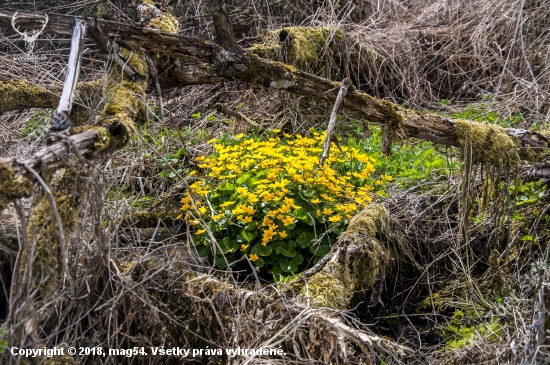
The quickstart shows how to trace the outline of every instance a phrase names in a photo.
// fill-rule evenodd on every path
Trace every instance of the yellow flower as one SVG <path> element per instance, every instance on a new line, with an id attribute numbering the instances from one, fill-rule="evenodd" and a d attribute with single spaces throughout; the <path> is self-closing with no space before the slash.
<path id="1" fill-rule="evenodd" d="M 320 194 L 322 198 L 326 200 L 327 201 L 332 202 L 335 200 L 329 196 L 325 194 Z"/>
<path id="2" fill-rule="evenodd" d="M 274 232 L 271 228 L 267 230 L 264 230 L 264 238 L 268 238 L 266 239 L 269 240 L 275 236 L 276 232 Z"/>
<path id="3" fill-rule="evenodd" d="M 284 206 L 280 208 L 280 212 L 282 213 L 286 213 L 290 211 L 291 210 L 291 206 L 289 205 L 284 205 Z"/>
<path id="4" fill-rule="evenodd" d="M 313 204 L 317 204 L 321 201 L 318 199 L 312 199 L 311 202 Z"/>
<path id="5" fill-rule="evenodd" d="M 205 206 L 201 206 L 203 207 L 198 208 L 199 212 L 204 215 L 207 211 L 207 208 Z"/>
<path id="6" fill-rule="evenodd" d="M 190 224 L 194 226 L 200 224 L 200 221 L 196 219 L 194 220 L 190 220 Z"/>
<path id="7" fill-rule="evenodd" d="M 258 260 L 259 258 L 260 257 L 256 254 L 253 254 L 249 255 L 249 257 L 250 261 L 254 262 Z"/>
<path id="8" fill-rule="evenodd" d="M 287 217 L 282 220 L 282 221 L 286 227 L 287 226 L 290 225 L 294 223 L 294 219 L 292 217 L 288 216 Z"/>
<path id="9" fill-rule="evenodd" d="M 327 215 L 331 215 L 333 212 L 334 211 L 330 208 L 325 208 L 323 211 L 323 213 Z"/>
<path id="10" fill-rule="evenodd" d="M 198 235 L 202 234 L 206 231 L 203 229 L 199 229 L 201 230 L 197 230 L 195 234 Z"/>
<path id="11" fill-rule="evenodd" d="M 252 217 L 248 216 L 246 216 L 243 221 L 244 223 L 248 223 L 252 221 Z"/>
<path id="12" fill-rule="evenodd" d="M 336 222 L 340 221 L 343 217 L 342 216 L 337 214 L 338 215 L 334 215 L 331 217 L 329 219 L 330 222 Z"/>
<path id="13" fill-rule="evenodd" d="M 271 192 L 267 193 L 263 196 L 262 202 L 267 203 L 272 200 L 275 196 L 275 194 Z"/>
<path id="14" fill-rule="evenodd" d="M 240 139 L 244 137 L 244 134 L 242 133 L 235 136 L 236 139 Z"/>
<path id="15" fill-rule="evenodd" d="M 244 245 L 244 243 L 241 247 L 241 251 L 245 251 L 249 246 L 250 245 Z"/>
<path id="16" fill-rule="evenodd" d="M 282 238 L 286 238 L 288 236 L 286 231 L 281 231 L 283 232 L 279 232 L 279 236 Z"/>

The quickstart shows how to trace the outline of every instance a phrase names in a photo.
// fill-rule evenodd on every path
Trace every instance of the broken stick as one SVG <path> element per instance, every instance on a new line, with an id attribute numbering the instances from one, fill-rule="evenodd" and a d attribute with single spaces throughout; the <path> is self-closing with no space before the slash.
<path id="1" fill-rule="evenodd" d="M 74 23 L 73 32 L 71 40 L 71 46 L 66 76 L 60 100 L 56 112 L 51 116 L 52 124 L 50 132 L 63 131 L 70 127 L 69 117 L 77 87 L 81 61 L 82 57 L 82 49 L 86 31 L 87 24 L 85 21 L 75 18 Z"/>
<path id="2" fill-rule="evenodd" d="M 323 147 L 323 151 L 319 162 L 322 167 L 329 155 L 331 143 L 333 141 L 333 137 L 335 125 L 337 118 L 338 112 L 341 105 L 344 100 L 346 95 L 349 88 L 352 84 L 350 79 L 346 78 L 341 83 L 339 92 L 334 105 L 330 118 Z"/>

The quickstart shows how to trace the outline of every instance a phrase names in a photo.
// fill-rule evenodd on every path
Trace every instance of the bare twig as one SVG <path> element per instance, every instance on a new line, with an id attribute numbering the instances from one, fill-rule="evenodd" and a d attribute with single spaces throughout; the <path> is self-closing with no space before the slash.
<path id="1" fill-rule="evenodd" d="M 341 83 L 339 92 L 334 105 L 330 118 L 323 146 L 323 150 L 322 154 L 320 158 L 320 165 L 322 166 L 329 155 L 331 143 L 332 143 L 333 139 L 335 125 L 338 117 L 338 112 L 341 105 L 344 100 L 346 95 L 349 88 L 352 84 L 350 79 L 346 78 Z"/>

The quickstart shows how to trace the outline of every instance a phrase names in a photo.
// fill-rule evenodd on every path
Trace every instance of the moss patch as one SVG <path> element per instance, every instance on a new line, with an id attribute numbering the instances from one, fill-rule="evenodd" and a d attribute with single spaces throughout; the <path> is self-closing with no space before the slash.
<path id="1" fill-rule="evenodd" d="M 120 53 L 128 62 L 132 69 L 143 76 L 148 75 L 149 71 L 148 67 L 147 62 L 141 52 L 133 51 L 123 47 L 120 49 Z"/>
<path id="2" fill-rule="evenodd" d="M 19 198 L 32 196 L 33 192 L 34 184 L 27 178 L 21 175 L 16 178 L 13 168 L 9 165 L 1 161 L 0 162 L 0 212 L 6 208 L 9 203 Z"/>
<path id="3" fill-rule="evenodd" d="M 59 96 L 45 89 L 25 81 L 19 80 L 8 80 L 10 81 L 0 82 L 0 112 L 3 111 L 13 110 L 29 108 L 32 103 L 32 107 L 41 108 L 52 108 L 56 106 L 59 100 Z"/>
<path id="4" fill-rule="evenodd" d="M 518 155 L 516 150 L 518 147 L 518 141 L 507 135 L 502 127 L 497 125 L 473 122 L 465 120 L 455 120 L 456 141 L 458 145 L 471 151 L 472 162 L 475 164 L 480 163 L 495 165 L 500 165 L 506 162 L 512 166 L 516 166 L 519 162 Z"/>
<path id="5" fill-rule="evenodd" d="M 379 240 L 387 234 L 389 225 L 389 214 L 381 204 L 371 204 L 351 219 L 348 229 L 339 238 L 339 243 L 342 247 L 320 271 L 307 279 L 302 275 L 282 290 L 287 291 L 291 290 L 299 293 L 301 297 L 307 297 L 316 305 L 343 310 L 347 309 L 355 293 L 366 290 L 373 289 L 377 278 L 384 275 L 383 271 L 391 265 L 386 265 L 391 255 L 390 250 L 383 246 Z M 349 249 L 353 249 L 353 254 L 348 256 Z M 307 285 L 303 282 L 307 280 Z"/>
<path id="6" fill-rule="evenodd" d="M 49 199 L 46 195 L 35 197 L 35 201 L 29 216 L 28 228 L 29 242 L 35 242 L 35 255 L 33 259 L 33 272 L 36 276 L 35 285 L 45 299 L 54 292 L 58 280 L 63 273 L 63 266 L 60 260 L 62 255 L 58 232 L 58 222 L 52 217 Z M 62 227 L 65 237 L 66 250 L 67 250 L 73 233 L 76 227 L 78 213 L 82 206 L 87 190 L 87 183 L 72 170 L 68 169 L 63 169 L 51 178 L 50 186 L 58 212 L 62 221 Z"/>
<path id="7" fill-rule="evenodd" d="M 353 291 L 360 291 L 372 289 L 376 280 L 380 275 L 384 275 L 383 270 L 385 270 L 386 263 L 390 262 L 391 251 L 381 244 L 380 240 L 388 234 L 389 224 L 389 215 L 385 207 L 380 204 L 370 204 L 364 210 L 360 212 L 352 218 L 347 229 L 340 237 L 340 239 L 347 239 L 353 245 L 359 246 L 358 252 L 350 261 L 351 271 L 353 274 L 352 280 L 354 284 Z"/>
<path id="8" fill-rule="evenodd" d="M 349 269 L 337 263 L 329 263 L 325 269 L 311 277 L 307 282 L 307 285 L 303 285 L 301 291 L 301 296 L 310 298 L 312 303 L 316 306 L 325 307 L 343 310 L 347 309 L 353 293 L 351 286 L 351 278 L 349 273 Z"/>
<path id="9" fill-rule="evenodd" d="M 164 13 L 159 16 L 153 19 L 149 22 L 148 27 L 162 31 L 168 33 L 177 34 L 179 29 L 179 23 L 170 13 Z"/>
<path id="10" fill-rule="evenodd" d="M 286 61 L 295 66 L 302 68 L 306 68 L 316 63 L 319 59 L 324 50 L 333 50 L 341 45 L 344 39 L 344 33 L 341 29 L 329 27 L 288 27 L 281 30 L 268 32 L 263 38 L 261 43 L 252 45 L 249 50 L 264 57 L 277 59 L 283 50 L 286 55 Z"/>
<path id="11" fill-rule="evenodd" d="M 286 88 L 290 87 L 296 83 L 296 78 L 294 74 L 297 71 L 295 67 L 280 62 L 268 60 L 262 60 L 256 55 L 248 52 L 245 56 L 250 67 L 248 71 L 248 78 L 252 83 L 274 88 Z"/>

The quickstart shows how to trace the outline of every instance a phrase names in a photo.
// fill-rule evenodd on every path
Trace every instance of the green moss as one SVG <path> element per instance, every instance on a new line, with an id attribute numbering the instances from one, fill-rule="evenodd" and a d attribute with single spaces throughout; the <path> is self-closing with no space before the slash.
<path id="1" fill-rule="evenodd" d="M 25 81 L 19 80 L 8 80 L 10 81 L 0 82 L 0 112 L 5 111 L 29 108 L 30 103 L 33 107 L 40 108 L 52 108 L 56 106 L 59 100 L 59 96 L 45 89 Z"/>
<path id="2" fill-rule="evenodd" d="M 256 54 L 264 58 L 275 59 L 280 59 L 281 46 L 278 42 L 278 31 L 269 31 L 262 39 L 262 43 L 256 43 L 251 46 L 247 50 Z"/>
<path id="3" fill-rule="evenodd" d="M 33 260 L 33 271 L 36 275 L 35 285 L 44 298 L 48 298 L 55 290 L 58 281 L 63 273 L 63 266 L 60 260 L 62 256 L 58 232 L 58 223 L 52 216 L 48 195 L 37 195 L 29 216 L 28 228 L 29 242 L 35 242 L 35 250 Z M 65 250 L 67 250 L 76 226 L 78 213 L 81 209 L 88 186 L 85 180 L 80 178 L 75 171 L 68 169 L 62 169 L 53 176 L 50 182 L 50 186 L 57 209 L 62 222 L 66 245 Z M 25 255 L 31 254 L 27 251 Z"/>
<path id="4" fill-rule="evenodd" d="M 377 234 L 381 234 L 386 235 L 389 228 L 389 215 L 384 206 L 380 204 L 372 203 L 367 206 L 364 210 L 360 212 L 351 219 L 347 229 L 341 236 L 340 239 L 347 238 L 352 239 L 358 235 L 367 235 L 373 238 L 376 238 Z"/>
<path id="5" fill-rule="evenodd" d="M 341 29 L 326 27 L 313 28 L 309 27 L 290 27 L 284 29 L 288 34 L 290 38 L 290 44 L 288 56 L 289 61 L 295 65 L 306 66 L 312 64 L 318 60 L 320 54 L 324 49 L 340 42 L 344 39 L 344 34 Z"/>
<path id="6" fill-rule="evenodd" d="M 300 68 L 308 68 L 318 62 L 322 54 L 326 50 L 334 50 L 343 44 L 344 37 L 344 33 L 340 28 L 324 27 L 288 27 L 281 30 L 268 32 L 262 39 L 262 43 L 253 44 L 248 50 L 263 57 L 274 59 L 283 59 L 282 54 L 286 53 L 286 61 L 291 64 Z"/>
<path id="7" fill-rule="evenodd" d="M 0 212 L 6 208 L 9 203 L 19 198 L 32 196 L 34 187 L 32 182 L 24 176 L 20 175 L 16 177 L 13 168 L 4 162 L 0 161 Z"/>
<path id="8" fill-rule="evenodd" d="M 296 78 L 294 74 L 298 70 L 294 67 L 285 63 L 269 60 L 262 60 L 256 55 L 248 52 L 245 56 L 247 59 L 249 65 L 248 74 L 248 78 L 252 83 L 274 88 L 286 88 L 296 84 Z M 276 82 L 271 80 L 280 80 Z"/>
<path id="9" fill-rule="evenodd" d="M 502 127 L 497 125 L 460 120 L 455 120 L 455 131 L 456 141 L 459 146 L 467 150 L 468 156 L 471 153 L 472 162 L 475 164 L 480 163 L 498 166 L 506 162 L 511 166 L 516 166 L 519 162 L 517 151 L 519 143 L 517 140 L 507 135 Z"/>
<path id="10" fill-rule="evenodd" d="M 366 60 L 369 60 L 373 62 L 376 66 L 380 66 L 386 60 L 383 56 L 376 52 L 370 47 L 364 44 L 360 43 L 361 44 L 358 44 L 359 55 L 362 62 L 366 62 Z"/>
<path id="11" fill-rule="evenodd" d="M 167 13 L 163 13 L 158 17 L 154 18 L 149 22 L 148 27 L 162 31 L 168 33 L 177 34 L 179 29 L 179 23 L 171 14 Z"/>
<path id="12" fill-rule="evenodd" d="M 128 62 L 132 69 L 143 76 L 148 75 L 149 71 L 148 65 L 146 60 L 142 53 L 138 51 L 133 51 L 123 47 L 120 49 L 120 53 Z"/>
<path id="13" fill-rule="evenodd" d="M 389 223 L 389 214 L 381 204 L 371 204 L 362 211 L 352 218 L 346 231 L 339 237 L 339 241 L 346 241 L 348 247 L 354 246 L 356 250 L 351 258 L 345 253 L 337 259 L 333 259 L 323 267 L 321 271 L 306 279 L 301 275 L 293 282 L 288 285 L 283 291 L 296 291 L 303 297 L 308 297 L 316 305 L 343 310 L 348 308 L 354 293 L 372 289 L 377 277 L 382 274 L 381 270 L 385 270 L 384 262 L 389 262 L 390 250 L 385 248 L 377 239 L 387 234 Z M 307 286 L 303 283 L 307 280 Z"/>
<path id="14" fill-rule="evenodd" d="M 436 312 L 440 312 L 443 308 L 444 303 L 443 302 L 439 293 L 433 293 L 432 295 L 425 298 L 418 306 L 418 310 L 422 310 L 431 309 L 435 310 Z"/>
<path id="15" fill-rule="evenodd" d="M 307 285 L 303 285 L 301 291 L 301 296 L 310 298 L 313 305 L 317 306 L 343 310 L 347 309 L 353 293 L 350 287 L 350 278 L 349 269 L 337 263 L 329 263 L 321 272 L 314 275 L 307 281 Z"/>

